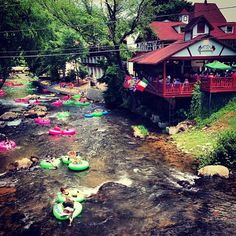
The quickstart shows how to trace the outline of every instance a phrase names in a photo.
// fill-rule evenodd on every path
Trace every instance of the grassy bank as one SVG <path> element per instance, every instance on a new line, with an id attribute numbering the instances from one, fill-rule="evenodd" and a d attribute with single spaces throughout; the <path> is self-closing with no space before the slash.
<path id="1" fill-rule="evenodd" d="M 232 130 L 236 131 L 236 99 L 230 102 L 224 107 L 218 111 L 212 114 L 209 118 L 203 119 L 197 119 L 198 124 L 195 128 L 185 132 L 179 133 L 173 136 L 174 141 L 178 148 L 197 157 L 208 153 L 213 150 L 216 144 L 217 139 L 222 132 L 228 130 Z"/>

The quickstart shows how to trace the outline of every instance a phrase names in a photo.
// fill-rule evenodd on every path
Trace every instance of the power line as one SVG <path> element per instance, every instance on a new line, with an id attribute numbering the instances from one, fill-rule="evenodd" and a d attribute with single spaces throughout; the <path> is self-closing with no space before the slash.
<path id="1" fill-rule="evenodd" d="M 21 58 L 22 57 L 27 58 L 31 58 L 46 57 L 63 56 L 68 56 L 79 55 L 83 55 L 87 53 L 88 52 L 74 52 L 72 53 L 65 53 L 49 54 L 42 54 L 30 55 L 26 55 L 22 56 L 24 55 L 10 56 L 0 56 L 0 58 L 5 59 Z M 132 49 L 130 49 L 126 48 L 128 49 L 119 49 L 105 50 L 101 51 L 89 52 L 89 54 L 93 54 L 109 52 L 124 51 L 132 51 Z M 135 49 L 133 49 L 133 50 L 137 50 Z"/>

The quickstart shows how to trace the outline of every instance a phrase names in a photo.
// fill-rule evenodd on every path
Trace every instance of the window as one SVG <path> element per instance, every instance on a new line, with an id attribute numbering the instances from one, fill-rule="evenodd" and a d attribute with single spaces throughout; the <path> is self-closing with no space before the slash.
<path id="1" fill-rule="evenodd" d="M 226 33 L 233 33 L 233 26 L 227 26 L 226 29 Z"/>
<path id="2" fill-rule="evenodd" d="M 197 26 L 197 33 L 204 33 L 205 31 L 205 23 L 203 22 L 199 22 Z"/>
<path id="3" fill-rule="evenodd" d="M 180 26 L 180 32 L 183 33 L 185 28 L 185 26 Z"/>

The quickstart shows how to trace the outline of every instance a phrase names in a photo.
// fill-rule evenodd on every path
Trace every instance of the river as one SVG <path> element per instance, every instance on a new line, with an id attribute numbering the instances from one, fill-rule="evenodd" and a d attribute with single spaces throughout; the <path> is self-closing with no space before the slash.
<path id="1" fill-rule="evenodd" d="M 88 111 L 95 108 L 104 108 L 102 104 L 94 104 L 89 107 L 79 108 L 68 107 L 53 108 L 48 101 L 46 105 L 49 111 L 48 117 L 52 120 L 52 125 L 60 124 L 62 128 L 73 127 L 78 131 L 75 136 L 55 137 L 48 135 L 49 126 L 42 126 L 36 125 L 31 118 L 23 119 L 20 125 L 1 128 L 0 132 L 6 134 L 18 144 L 16 150 L 5 153 L 0 153 L 0 169 L 3 174 L 8 164 L 24 157 L 36 156 L 41 160 L 49 156 L 58 157 L 72 150 L 78 151 L 90 164 L 90 168 L 82 172 L 71 172 L 65 165 L 55 170 L 43 170 L 37 166 L 30 169 L 0 175 L 0 235 L 48 235 L 52 236 L 63 235 L 99 236 L 162 235 L 200 235 L 235 235 L 236 229 L 235 219 L 236 215 L 236 186 L 234 175 L 228 180 L 217 178 L 198 178 L 195 174 L 192 160 L 178 152 L 166 137 L 158 133 L 154 134 L 158 139 L 143 140 L 133 137 L 131 126 L 144 121 L 129 113 L 121 110 L 110 111 L 108 115 L 100 118 L 84 119 L 84 114 Z M 55 195 L 61 187 L 74 187 L 87 194 L 88 198 L 83 204 L 83 211 L 80 217 L 75 219 L 70 227 L 67 222 L 60 222 L 53 216 L 52 211 Z M 1 101 L 4 105 L 0 113 L 18 106 L 12 100 L 13 95 Z M 57 111 L 70 111 L 71 115 L 67 120 L 59 121 L 56 117 Z"/>

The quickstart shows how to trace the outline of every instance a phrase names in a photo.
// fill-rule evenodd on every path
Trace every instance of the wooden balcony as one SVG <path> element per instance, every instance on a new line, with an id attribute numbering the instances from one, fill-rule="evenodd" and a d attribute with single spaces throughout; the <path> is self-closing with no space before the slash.
<path id="1" fill-rule="evenodd" d="M 164 84 L 160 82 L 157 81 L 153 81 L 149 83 L 149 84 L 145 91 L 146 91 L 155 95 L 166 98 L 185 97 L 191 97 L 194 85 L 194 83 L 190 83 L 186 84 L 182 83 L 178 84 Z M 201 77 L 201 91 L 213 93 L 234 92 L 236 92 L 236 78 L 228 77 Z"/>
<path id="2" fill-rule="evenodd" d="M 232 92 L 236 92 L 236 78 L 228 77 L 202 77 L 201 80 L 201 90 L 207 92 L 213 93 Z"/>
<path id="3" fill-rule="evenodd" d="M 163 83 L 156 81 L 152 81 L 148 86 L 146 89 L 146 91 L 158 96 L 166 98 L 183 97 L 191 97 L 194 85 L 194 83 L 182 84 L 184 83 L 176 84 L 166 84 L 164 85 Z"/>

